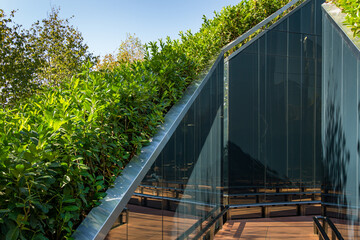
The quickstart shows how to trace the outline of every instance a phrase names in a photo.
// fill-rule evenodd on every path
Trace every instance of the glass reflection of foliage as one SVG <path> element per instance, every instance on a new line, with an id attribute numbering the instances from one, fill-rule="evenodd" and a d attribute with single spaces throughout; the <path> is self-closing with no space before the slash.
<path id="1" fill-rule="evenodd" d="M 339 106 L 335 106 L 334 101 L 333 101 L 328 104 L 326 116 L 327 121 L 325 134 L 324 153 L 324 157 L 326 169 L 325 176 L 325 184 L 328 190 L 334 190 L 337 194 L 341 194 L 336 196 L 338 201 L 338 203 L 347 204 L 346 195 L 341 193 L 346 185 L 347 181 L 347 167 L 349 163 L 350 159 L 350 152 L 346 148 L 346 141 Z"/>

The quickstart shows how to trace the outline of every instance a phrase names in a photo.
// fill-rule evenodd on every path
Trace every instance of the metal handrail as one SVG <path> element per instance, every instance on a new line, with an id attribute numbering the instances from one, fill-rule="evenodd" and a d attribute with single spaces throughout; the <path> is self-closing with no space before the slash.
<path id="1" fill-rule="evenodd" d="M 192 233 L 197 229 L 197 227 L 201 226 L 201 225 L 204 221 L 212 216 L 220 207 L 216 208 L 215 208 L 207 214 L 208 215 L 200 219 L 188 229 L 181 235 L 176 239 L 178 240 L 183 240 L 185 239 Z"/>
<path id="2" fill-rule="evenodd" d="M 328 224 L 332 230 L 332 231 L 336 236 L 339 240 L 343 240 L 343 237 L 342 236 L 336 227 L 333 223 L 330 218 L 326 217 L 324 217 L 326 220 Z"/>
<path id="3" fill-rule="evenodd" d="M 287 10 L 295 4 L 301 0 L 292 0 L 292 1 L 288 3 L 277 11 L 265 19 L 249 30 L 245 33 L 240 36 L 236 39 L 221 49 L 225 52 L 226 52 L 230 50 L 237 45 L 246 39 L 260 29 L 273 20 L 281 14 Z"/>
<path id="4" fill-rule="evenodd" d="M 282 206 L 301 205 L 317 204 L 321 204 L 321 201 L 294 201 L 290 202 L 269 202 L 257 203 L 243 204 L 239 204 L 229 205 L 230 208 L 242 208 L 257 207 Z"/>
<path id="5" fill-rule="evenodd" d="M 325 231 L 325 229 L 321 225 L 317 217 L 313 217 L 314 223 L 314 227 L 315 227 L 317 228 L 313 230 L 318 230 L 314 232 L 316 233 L 314 234 L 318 234 L 320 232 L 321 235 L 319 236 L 321 236 L 323 240 L 330 240 L 330 239 Z"/>
<path id="6" fill-rule="evenodd" d="M 221 212 L 221 213 L 217 215 L 214 219 L 203 228 L 202 231 L 201 231 L 192 239 L 198 239 L 207 231 L 222 217 L 223 217 L 224 214 L 229 210 L 229 206 L 225 206 L 225 207 Z"/>
<path id="7" fill-rule="evenodd" d="M 134 193 L 134 196 L 143 197 L 153 199 L 158 199 L 167 200 L 175 202 L 179 202 L 183 203 L 192 204 L 200 206 L 214 207 L 218 207 L 217 206 L 216 204 L 210 204 L 202 202 L 192 200 L 182 199 L 168 197 L 160 196 L 145 194 L 138 193 Z"/>
<path id="8" fill-rule="evenodd" d="M 320 219 L 321 220 L 323 221 L 323 226 L 320 227 L 325 231 L 326 228 L 327 230 L 326 224 L 331 228 L 332 234 L 332 240 L 338 239 L 339 240 L 344 240 L 344 239 L 341 234 L 331 220 L 331 219 L 325 216 L 317 216 L 313 217 L 314 221 L 315 225 L 317 220 L 318 223 Z"/>
<path id="9" fill-rule="evenodd" d="M 249 196 L 255 196 L 260 195 L 258 196 L 264 195 L 270 196 L 269 195 L 275 196 L 273 195 L 304 195 L 317 194 L 321 194 L 321 191 L 313 191 L 311 192 L 269 192 L 271 193 L 259 192 L 256 193 L 252 192 L 247 193 L 233 194 L 223 194 L 223 196 L 228 197 L 232 197 Z"/>
<path id="10" fill-rule="evenodd" d="M 343 204 L 337 203 L 333 203 L 322 201 L 322 205 L 325 206 L 335 207 L 340 208 L 345 208 L 349 209 L 360 210 L 360 206 L 351 206 Z M 322 193 L 322 196 L 330 196 L 328 195 L 332 196 L 330 194 L 326 194 Z"/>

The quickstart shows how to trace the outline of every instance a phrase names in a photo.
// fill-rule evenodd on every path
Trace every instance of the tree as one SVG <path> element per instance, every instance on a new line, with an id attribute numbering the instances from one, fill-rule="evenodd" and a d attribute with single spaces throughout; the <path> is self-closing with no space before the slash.
<path id="1" fill-rule="evenodd" d="M 131 63 L 135 61 L 143 60 L 145 55 L 145 48 L 143 44 L 141 42 L 139 38 L 134 35 L 132 35 L 128 33 L 127 36 L 126 40 L 121 42 L 116 58 L 117 56 L 117 61 L 121 62 L 121 61 L 125 62 L 129 62 Z"/>
<path id="2" fill-rule="evenodd" d="M 44 19 L 33 24 L 30 30 L 31 35 L 30 42 L 35 46 L 36 50 L 40 55 L 42 60 L 43 60 L 36 78 L 44 83 L 55 86 L 65 79 L 79 72 L 81 67 L 84 63 L 89 61 L 94 64 L 98 59 L 88 52 L 88 46 L 83 42 L 84 40 L 81 33 L 69 23 L 69 19 L 60 19 L 59 14 L 60 8 L 53 8 L 50 13 L 47 19 Z"/>
<path id="3" fill-rule="evenodd" d="M 102 61 L 98 61 L 98 63 L 96 67 L 98 69 L 112 69 L 117 66 L 121 64 L 125 64 L 132 63 L 136 61 L 141 61 L 144 59 L 145 53 L 145 47 L 141 42 L 139 38 L 134 34 L 132 35 L 128 33 L 126 38 L 125 41 L 122 41 L 116 53 L 114 54 L 106 54 Z"/>
<path id="4" fill-rule="evenodd" d="M 9 18 L 5 15 L 3 10 L 0 8 L 0 104 L 3 108 L 6 105 L 12 105 L 20 99 L 25 98 L 29 96 L 38 89 L 39 85 L 35 77 L 38 67 L 40 64 L 41 60 L 34 47 L 29 41 L 29 35 L 28 31 L 21 29 L 20 25 L 13 23 L 12 19 L 14 16 L 14 11 L 11 13 Z"/>
<path id="5" fill-rule="evenodd" d="M 69 24 L 69 19 L 64 20 L 59 18 L 59 9 L 52 9 L 47 19 L 35 23 L 30 30 L 21 29 L 21 26 L 13 22 L 14 10 L 8 18 L 0 8 L 0 107 L 11 106 L 20 100 L 25 99 L 33 94 L 39 89 L 42 84 L 48 84 L 52 86 L 56 86 L 62 81 L 79 72 L 82 65 L 89 61 L 94 64 L 98 59 L 88 52 L 88 47 L 83 41 L 83 37 L 79 31 Z"/>

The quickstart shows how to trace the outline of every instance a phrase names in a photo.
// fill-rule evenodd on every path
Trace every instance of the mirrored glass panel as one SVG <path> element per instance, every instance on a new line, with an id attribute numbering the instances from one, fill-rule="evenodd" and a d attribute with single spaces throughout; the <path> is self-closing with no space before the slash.
<path id="1" fill-rule="evenodd" d="M 321 120 L 321 30 L 321 14 L 320 1 L 313 0 L 303 4 L 297 9 L 273 26 L 265 33 L 231 56 L 229 62 L 229 167 L 229 203 L 234 205 L 270 203 L 303 202 L 319 201 L 322 177 Z M 295 206 L 270 208 L 270 216 L 293 215 L 299 214 L 300 210 Z M 320 210 L 318 202 L 316 207 L 318 214 Z"/>

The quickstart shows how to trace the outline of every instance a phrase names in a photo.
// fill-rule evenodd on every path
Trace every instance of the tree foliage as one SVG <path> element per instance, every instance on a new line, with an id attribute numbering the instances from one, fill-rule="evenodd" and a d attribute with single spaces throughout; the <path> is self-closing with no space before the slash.
<path id="1" fill-rule="evenodd" d="M 134 34 L 133 35 L 129 34 L 127 34 L 127 36 L 125 40 L 121 42 L 121 43 L 116 53 L 112 54 L 106 54 L 102 60 L 103 61 L 98 61 L 98 63 L 96 67 L 96 69 L 103 69 L 112 70 L 116 67 L 122 64 L 132 63 L 136 61 L 141 61 L 144 59 L 146 51 L 145 47 L 141 42 L 139 38 Z"/>
<path id="2" fill-rule="evenodd" d="M 48 84 L 52 86 L 56 86 L 62 81 L 69 78 L 80 71 L 81 65 L 88 61 L 95 63 L 96 59 L 93 55 L 88 52 L 88 47 L 84 42 L 82 35 L 79 31 L 69 24 L 69 19 L 61 19 L 59 16 L 59 9 L 53 9 L 47 18 L 41 21 L 36 22 L 29 30 L 24 29 L 19 25 L 13 22 L 14 11 L 8 18 L 0 8 L 0 104 L 2 107 L 11 106 L 23 99 L 26 99 L 37 91 L 42 84 Z"/>
<path id="3" fill-rule="evenodd" d="M 55 86 L 65 79 L 69 78 L 80 71 L 82 64 L 88 61 L 95 63 L 96 59 L 92 54 L 88 52 L 88 47 L 85 43 L 81 33 L 69 23 L 69 19 L 61 19 L 59 16 L 59 9 L 53 8 L 48 17 L 40 22 L 40 21 L 35 22 L 30 30 L 31 33 L 29 42 L 36 47 L 35 51 L 41 56 L 42 62 L 39 68 L 40 72 L 36 75 L 38 79 L 53 86 Z"/>
<path id="4" fill-rule="evenodd" d="M 36 80 L 36 75 L 38 71 L 38 67 L 41 61 L 40 57 L 36 50 L 34 45 L 29 42 L 29 32 L 22 29 L 20 25 L 13 23 L 12 19 L 14 15 L 14 11 L 8 18 L 0 8 L 0 104 L 3 108 L 6 105 L 12 105 L 20 99 L 25 98 L 29 96 L 38 89 L 39 84 Z"/>

